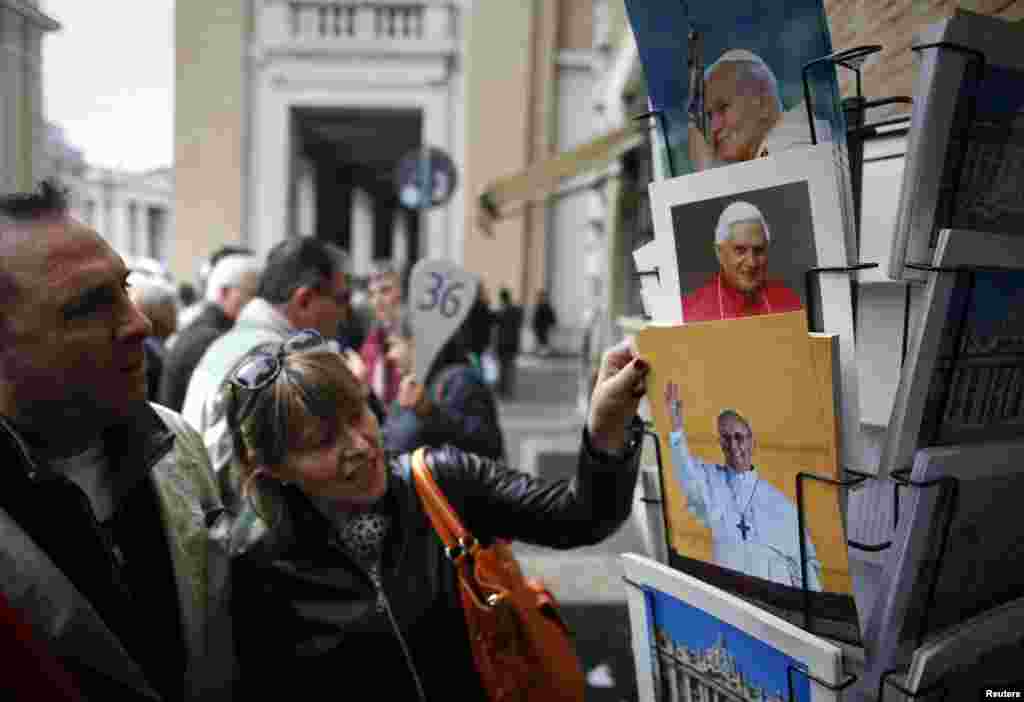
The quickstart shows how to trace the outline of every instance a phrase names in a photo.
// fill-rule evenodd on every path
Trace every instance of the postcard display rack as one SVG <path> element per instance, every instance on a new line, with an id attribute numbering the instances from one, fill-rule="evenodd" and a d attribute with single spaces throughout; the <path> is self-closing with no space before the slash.
<path id="1" fill-rule="evenodd" d="M 805 94 L 810 97 L 806 76 L 809 68 L 817 62 L 828 62 L 855 71 L 857 96 L 843 100 L 848 123 L 848 150 L 858 246 L 860 238 L 861 159 L 863 155 L 861 136 L 878 127 L 903 121 L 905 116 L 865 125 L 864 114 L 870 108 L 913 101 L 909 97 L 897 96 L 868 101 L 861 96 L 860 66 L 869 55 L 881 50 L 882 46 L 865 46 L 837 52 L 809 64 L 804 69 Z M 933 566 L 923 587 L 927 594 L 917 622 L 914 649 L 920 649 L 928 632 L 928 622 L 934 606 L 937 586 L 950 540 L 950 529 L 956 515 L 959 479 L 949 476 L 936 480 L 916 481 L 911 478 L 911 467 L 890 470 L 888 474 L 893 486 L 893 530 L 898 526 L 901 489 L 938 490 L 940 507 L 934 517 L 942 532 Z M 942 265 L 906 262 L 906 267 L 930 276 L 969 276 L 972 286 L 974 273 L 983 271 L 1024 269 L 1024 256 L 1007 262 L 1005 242 L 989 242 L 984 232 L 945 230 L 941 239 L 958 253 L 946 255 Z M 867 481 L 885 478 L 843 467 L 844 478 L 838 480 L 807 472 L 797 473 L 796 488 L 803 597 L 802 628 L 809 633 L 863 648 L 864 640 L 849 640 L 815 630 L 811 609 L 811 593 L 807 586 L 808 564 L 805 525 L 804 483 L 809 480 L 827 483 L 839 490 L 849 490 Z M 917 690 L 908 689 L 897 680 L 898 675 L 907 671 L 907 666 L 889 668 L 882 672 L 872 698 L 878 702 L 885 702 L 888 688 L 901 694 L 905 700 L 934 699 L 928 695 L 948 689 L 942 677 Z M 659 483 L 659 496 L 641 498 L 645 504 L 655 506 L 661 511 L 665 553 L 669 550 L 668 537 L 669 529 L 663 501 L 665 493 L 663 464 L 659 437 L 652 422 L 648 422 L 645 434 L 654 441 Z M 952 51 L 969 55 L 976 69 L 971 74 L 976 83 L 982 80 L 986 63 L 984 53 L 946 41 L 912 46 L 914 51 Z M 807 291 L 811 290 L 819 275 L 844 275 L 878 267 L 877 263 L 861 263 L 839 268 L 813 268 L 806 272 Z M 830 684 L 798 669 L 787 671 L 789 678 L 795 672 L 806 676 L 815 683 L 837 693 L 858 682 L 858 675 L 850 674 L 838 685 Z M 882 552 L 894 546 L 891 539 L 874 545 L 848 540 L 849 547 L 866 552 Z M 904 314 L 903 356 L 905 357 L 910 314 L 910 296 L 907 292 Z M 815 295 L 807 294 L 807 312 L 810 330 L 815 330 L 817 313 L 812 303 Z M 962 137 L 970 130 L 975 111 L 971 105 L 960 127 Z M 960 349 L 965 328 L 964 319 L 956 325 L 953 348 Z M 661 276 L 657 267 L 634 272 L 636 276 Z M 959 185 L 960 169 L 953 167 L 953 198 Z M 855 320 L 857 293 L 856 280 L 850 282 Z M 812 107 L 808 98 L 807 105 L 814 143 Z M 906 449 L 902 456 L 890 454 L 889 459 L 902 458 L 905 466 L 908 462 Z M 969 139 L 959 138 L 960 149 L 966 151 Z M 904 431 L 916 445 L 917 432 Z M 789 680 L 789 700 L 794 700 L 793 683 Z M 655 111 L 637 118 L 660 117 Z M 946 291 L 952 290 L 952 281 L 941 286 Z M 642 588 L 642 584 L 627 580 L 629 586 Z M 965 154 L 960 153 L 956 162 L 963 165 Z M 971 87 L 972 104 L 978 91 Z"/>

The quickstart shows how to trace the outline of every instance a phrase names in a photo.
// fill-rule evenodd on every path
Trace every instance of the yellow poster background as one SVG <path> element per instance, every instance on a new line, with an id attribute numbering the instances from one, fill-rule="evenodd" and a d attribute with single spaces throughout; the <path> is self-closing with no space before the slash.
<path id="1" fill-rule="evenodd" d="M 728 320 L 694 323 L 672 327 L 647 327 L 636 335 L 640 354 L 651 363 L 647 395 L 661 447 L 664 495 L 669 544 L 681 555 L 713 563 L 711 531 L 688 512 L 684 493 L 674 477 L 668 438 L 672 426 L 664 398 L 668 382 L 678 383 L 684 418 L 684 428 L 692 454 L 709 463 L 724 463 L 715 420 L 723 408 L 733 408 L 750 421 L 755 437 L 753 463 L 762 477 L 797 504 L 796 473 L 807 472 L 835 479 L 840 478 L 836 389 L 838 351 L 834 335 L 809 334 L 804 311 Z M 803 481 L 805 523 L 822 565 L 823 588 L 831 593 L 852 594 L 846 539 L 841 518 L 838 487 L 807 478 Z"/>

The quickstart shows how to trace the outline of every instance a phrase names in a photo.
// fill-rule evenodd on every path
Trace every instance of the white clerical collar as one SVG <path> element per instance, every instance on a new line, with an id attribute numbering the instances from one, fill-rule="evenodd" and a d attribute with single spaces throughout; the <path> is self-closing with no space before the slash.
<path id="1" fill-rule="evenodd" d="M 730 484 L 734 481 L 738 481 L 742 483 L 757 479 L 756 467 L 752 465 L 749 471 L 739 472 L 726 465 L 718 464 L 718 469 L 723 471 L 726 482 Z"/>

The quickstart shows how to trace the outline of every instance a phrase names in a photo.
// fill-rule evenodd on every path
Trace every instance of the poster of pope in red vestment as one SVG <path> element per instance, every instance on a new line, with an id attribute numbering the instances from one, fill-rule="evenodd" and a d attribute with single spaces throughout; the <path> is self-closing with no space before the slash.
<path id="1" fill-rule="evenodd" d="M 657 182 L 651 185 L 652 216 L 662 255 L 658 271 L 662 291 L 676 300 L 678 312 L 661 321 L 685 323 L 724 320 L 803 310 L 809 306 L 806 273 L 813 268 L 845 265 L 849 248 L 847 219 L 832 150 L 822 144 L 723 168 Z"/>
<path id="2" fill-rule="evenodd" d="M 701 270 L 687 271 L 686 280 L 694 284 L 682 287 L 683 319 L 687 322 L 719 320 L 803 310 L 802 274 L 797 266 L 808 263 L 807 254 L 811 254 L 808 236 L 799 236 L 801 227 L 809 226 L 809 204 L 806 184 L 795 183 L 673 208 L 673 222 L 679 228 L 709 228 L 701 247 L 699 237 L 677 239 L 677 244 L 690 244 L 677 253 L 679 260 L 691 262 L 701 269 L 717 263 L 714 272 Z M 776 220 L 785 225 L 774 231 L 764 212 L 779 213 Z M 713 227 L 708 226 L 716 210 L 718 214 Z M 708 253 L 713 253 L 715 262 L 708 261 Z M 799 246 L 800 238 L 809 245 Z"/>

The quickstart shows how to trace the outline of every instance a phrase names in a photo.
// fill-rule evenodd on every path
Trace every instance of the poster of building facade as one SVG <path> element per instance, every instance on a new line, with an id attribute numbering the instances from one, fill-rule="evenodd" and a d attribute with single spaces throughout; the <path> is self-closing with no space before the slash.
<path id="1" fill-rule="evenodd" d="M 1024 34 L 1015 24 L 996 18 L 959 10 L 950 18 L 931 26 L 917 38 L 919 66 L 900 203 L 889 267 L 891 278 L 922 279 L 927 275 L 904 264 L 931 264 L 940 231 L 947 228 L 1008 233 L 1019 232 L 1024 224 L 1024 196 L 1019 185 L 1024 174 L 1024 64 L 1018 49 Z"/>
<path id="2" fill-rule="evenodd" d="M 901 502 L 899 523 L 881 576 L 878 599 L 865 623 L 865 639 L 872 645 L 869 663 L 855 689 L 872 694 L 886 670 L 909 663 L 920 644 L 948 634 L 962 623 L 1024 595 L 1024 572 L 1008 565 L 1018 563 L 1024 555 L 1024 523 L 1011 517 L 1018 509 L 1024 489 L 1024 443 L 1019 440 L 926 448 L 916 452 L 909 478 L 919 486 L 906 488 Z M 1018 628 L 1014 640 L 1021 638 Z"/>
<path id="3" fill-rule="evenodd" d="M 634 651 L 637 665 L 640 699 L 673 702 L 703 702 L 707 700 L 738 702 L 822 702 L 836 699 L 835 693 L 810 682 L 807 672 L 832 683 L 841 665 L 837 648 L 720 590 L 638 555 L 626 554 L 621 558 L 629 585 L 628 596 Z"/>
<path id="4" fill-rule="evenodd" d="M 810 607 L 810 630 L 835 633 L 848 640 L 859 638 L 838 489 L 823 482 L 804 478 L 802 517 L 797 500 L 797 477 L 800 472 L 839 478 L 839 443 L 836 414 L 836 340 L 833 336 L 809 335 L 802 311 L 739 319 L 643 329 L 637 336 L 638 347 L 652 368 L 647 387 L 661 448 L 663 500 L 670 565 L 800 622 L 805 605 Z"/>
<path id="5" fill-rule="evenodd" d="M 908 348 L 894 402 L 892 418 L 879 463 L 879 474 L 910 466 L 918 448 L 955 444 L 971 444 L 1024 437 L 1024 315 L 1021 311 L 1023 303 L 1024 270 L 1019 262 L 1024 259 L 1024 242 L 1019 235 L 952 229 L 941 231 L 934 257 L 935 269 L 923 289 L 921 320 L 908 338 Z"/>

